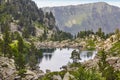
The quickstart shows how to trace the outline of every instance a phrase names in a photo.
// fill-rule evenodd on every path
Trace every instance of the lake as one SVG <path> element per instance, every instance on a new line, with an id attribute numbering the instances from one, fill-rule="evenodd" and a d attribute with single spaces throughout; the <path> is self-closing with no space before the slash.
<path id="1" fill-rule="evenodd" d="M 51 71 L 60 71 L 60 67 L 61 67 L 68 64 L 70 62 L 72 62 L 72 60 L 70 59 L 72 51 L 76 49 L 70 48 L 71 49 L 65 48 L 62 49 L 58 48 L 56 49 L 44 49 L 43 52 L 43 56 L 40 60 L 39 67 L 40 65 L 40 70 L 43 70 L 45 73 L 46 69 L 47 69 Z M 81 60 L 79 61 L 81 62 L 88 61 L 86 60 L 94 59 L 94 58 L 97 53 L 97 51 L 80 51 L 77 49 L 75 50 L 79 51 Z"/>

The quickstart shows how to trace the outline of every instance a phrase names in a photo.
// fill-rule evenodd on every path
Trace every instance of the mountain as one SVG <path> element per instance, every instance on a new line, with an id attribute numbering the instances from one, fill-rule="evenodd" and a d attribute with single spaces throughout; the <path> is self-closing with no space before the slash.
<path id="1" fill-rule="evenodd" d="M 33 36 L 37 36 L 40 37 L 45 31 L 47 32 L 48 30 L 48 35 L 50 31 L 51 34 L 54 32 L 58 30 L 58 29 L 55 24 L 55 19 L 52 13 L 44 13 L 41 9 L 40 10 L 37 6 L 32 0 L 0 0 L 0 32 L 3 33 L 4 33 L 6 25 L 9 26 L 10 31 L 14 33 L 15 31 L 16 33 L 16 31 L 20 33 L 25 37 Z"/>
<path id="2" fill-rule="evenodd" d="M 63 30 L 64 31 L 69 32 L 73 34 L 75 34 L 80 31 L 85 30 L 89 30 L 93 29 L 91 30 L 95 31 L 99 30 L 97 29 L 101 27 L 104 32 L 107 33 L 113 32 L 116 28 L 120 28 L 120 8 L 110 5 L 104 2 L 96 2 L 98 3 L 93 3 L 77 5 L 75 6 L 71 5 L 69 6 L 53 7 L 49 7 L 43 8 L 43 11 L 47 12 L 51 12 L 50 11 L 54 14 L 56 21 L 57 26 L 58 24 L 59 29 Z"/>
<path id="3" fill-rule="evenodd" d="M 38 8 L 34 1 L 30 0 L 0 0 L 0 33 L 3 34 L 9 30 L 9 32 L 12 32 L 12 36 L 17 34 L 15 33 L 18 32 L 22 35 L 23 38 L 27 38 L 31 40 L 31 39 L 35 41 L 36 40 L 40 41 L 51 40 L 62 40 L 72 38 L 72 35 L 69 33 L 64 32 L 59 30 L 57 26 L 56 28 L 56 22 L 55 17 L 54 17 L 52 12 L 45 12 L 41 9 Z"/>

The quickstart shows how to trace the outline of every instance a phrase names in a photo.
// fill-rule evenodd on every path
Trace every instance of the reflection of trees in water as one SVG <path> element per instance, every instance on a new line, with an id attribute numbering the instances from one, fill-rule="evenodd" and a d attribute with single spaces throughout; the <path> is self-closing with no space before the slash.
<path id="1" fill-rule="evenodd" d="M 41 63 L 42 62 L 42 58 L 39 58 L 38 61 L 38 63 Z"/>
<path id="2" fill-rule="evenodd" d="M 60 48 L 60 52 L 62 49 L 63 48 Z"/>
<path id="3" fill-rule="evenodd" d="M 67 49 L 69 50 L 71 48 L 68 47 Z"/>
<path id="4" fill-rule="evenodd" d="M 55 53 L 53 52 L 57 49 L 55 48 L 50 48 L 52 49 L 48 48 L 46 49 L 41 49 L 40 48 L 39 53 L 42 55 L 38 56 L 39 57 L 38 61 L 41 62 L 43 57 L 45 57 L 46 60 L 51 60 L 53 54 L 51 53 Z M 44 54 L 45 53 L 50 53 L 48 54 Z M 42 53 L 42 54 L 41 54 L 41 53 Z"/>
<path id="5" fill-rule="evenodd" d="M 52 49 L 48 48 L 46 49 L 40 49 L 41 52 L 46 53 L 52 53 L 57 49 L 55 48 L 50 48 Z"/>
<path id="6" fill-rule="evenodd" d="M 38 63 L 42 62 L 43 52 L 40 50 L 38 50 L 37 57 Z"/>
<path id="7" fill-rule="evenodd" d="M 88 59 L 90 57 L 92 57 L 93 53 L 92 51 L 88 51 L 87 54 Z"/>
<path id="8" fill-rule="evenodd" d="M 52 54 L 46 54 L 44 55 L 46 60 L 51 60 L 52 56 Z"/>
<path id="9" fill-rule="evenodd" d="M 87 52 L 80 51 L 80 56 L 84 58 L 91 58 L 93 55 L 93 51 L 85 51 Z"/>

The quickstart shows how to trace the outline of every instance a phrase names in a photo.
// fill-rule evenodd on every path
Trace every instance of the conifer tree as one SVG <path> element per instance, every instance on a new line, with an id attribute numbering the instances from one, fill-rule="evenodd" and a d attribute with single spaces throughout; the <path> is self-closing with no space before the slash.
<path id="1" fill-rule="evenodd" d="M 120 30 L 117 28 L 115 31 L 116 39 L 119 40 L 120 38 Z"/>

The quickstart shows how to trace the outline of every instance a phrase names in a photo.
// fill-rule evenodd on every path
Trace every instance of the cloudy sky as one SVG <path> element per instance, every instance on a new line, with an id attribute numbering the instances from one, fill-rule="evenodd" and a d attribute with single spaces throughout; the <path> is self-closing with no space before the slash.
<path id="1" fill-rule="evenodd" d="M 100 2 L 106 2 L 112 5 L 114 5 L 120 7 L 120 0 L 32 0 L 35 1 L 39 8 L 42 7 L 47 7 L 60 6 L 73 5 L 83 4 L 87 3 Z"/>

